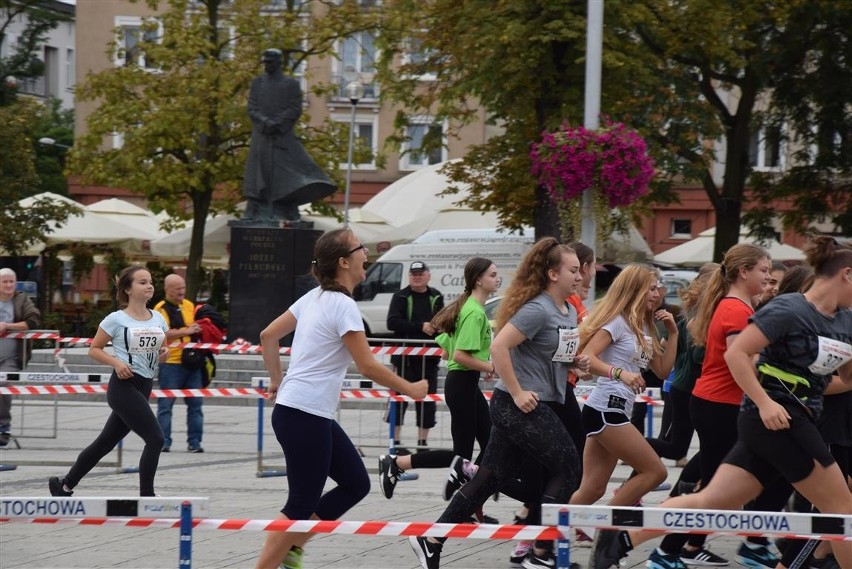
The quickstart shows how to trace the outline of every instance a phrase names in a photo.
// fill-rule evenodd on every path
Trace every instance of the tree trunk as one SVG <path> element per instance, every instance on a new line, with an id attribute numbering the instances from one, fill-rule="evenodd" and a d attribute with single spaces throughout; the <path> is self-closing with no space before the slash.
<path id="1" fill-rule="evenodd" d="M 546 236 L 552 236 L 560 240 L 560 233 L 558 216 L 558 212 L 556 207 L 551 200 L 547 191 L 543 186 L 537 185 L 535 192 L 536 198 L 534 212 L 534 217 L 535 241 Z"/>
<path id="2" fill-rule="evenodd" d="M 714 240 L 714 247 L 713 262 L 721 262 L 724 253 L 734 245 L 738 243 L 741 223 L 741 210 L 742 204 L 740 200 L 722 197 L 723 211 L 716 211 L 716 230 Z"/>
<path id="3" fill-rule="evenodd" d="M 193 222 L 190 251 L 186 272 L 186 298 L 195 303 L 200 284 L 201 274 L 201 264 L 203 253 L 206 221 L 212 196 L 212 189 L 205 192 L 192 191 L 193 209 Z"/>

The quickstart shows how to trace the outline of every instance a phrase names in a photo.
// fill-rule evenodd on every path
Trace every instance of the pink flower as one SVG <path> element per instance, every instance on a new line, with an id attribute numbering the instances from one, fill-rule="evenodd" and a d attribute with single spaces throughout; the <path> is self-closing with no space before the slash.
<path id="1" fill-rule="evenodd" d="M 571 127 L 566 123 L 553 132 L 544 131 L 540 142 L 533 145 L 530 155 L 533 174 L 548 191 L 553 201 L 567 201 L 579 197 L 588 189 L 595 189 L 605 196 L 611 208 L 629 205 L 647 192 L 649 183 L 654 174 L 654 161 L 648 154 L 646 142 L 634 131 L 622 124 L 605 121 L 603 127 L 597 131 L 590 131 L 582 127 Z"/>

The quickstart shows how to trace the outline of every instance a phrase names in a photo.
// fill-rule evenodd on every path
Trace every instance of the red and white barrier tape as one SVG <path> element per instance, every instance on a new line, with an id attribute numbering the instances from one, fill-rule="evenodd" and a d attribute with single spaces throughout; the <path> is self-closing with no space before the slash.
<path id="1" fill-rule="evenodd" d="M 193 348 L 215 350 L 236 353 L 262 353 L 262 346 L 241 341 L 237 342 L 219 344 L 198 342 L 173 342 L 168 345 L 172 348 Z M 41 339 L 56 340 L 59 344 L 75 345 L 90 344 L 93 339 L 78 337 L 64 337 L 52 332 L 9 332 L 0 334 L 0 338 L 15 339 Z M 440 356 L 444 353 L 440 347 L 418 346 L 379 346 L 370 348 L 373 354 L 417 356 Z M 292 349 L 288 347 L 283 347 L 278 350 L 280 354 L 289 355 Z"/>
<path id="2" fill-rule="evenodd" d="M 193 529 L 202 529 L 264 531 L 288 531 L 304 533 L 319 533 L 357 535 L 398 536 L 428 536 L 453 538 L 547 540 L 560 538 L 559 530 L 555 527 L 482 524 L 461 524 L 413 522 L 357 521 L 270 520 L 231 519 L 193 519 Z M 159 527 L 180 528 L 180 519 L 136 518 L 60 518 L 42 517 L 38 518 L 0 518 L 0 523 L 76 524 L 81 525 L 108 526 Z"/>
<path id="3" fill-rule="evenodd" d="M 69 394 L 102 394 L 107 392 L 107 386 L 102 384 L 90 385 L 78 385 L 59 384 L 55 385 L 27 385 L 0 387 L 0 395 L 46 395 Z M 265 389 L 253 388 L 218 388 L 196 389 L 153 389 L 150 398 L 205 397 L 262 397 L 265 393 Z M 340 398 L 350 400 L 390 399 L 399 402 L 411 402 L 417 400 L 403 395 L 393 395 L 390 390 L 372 389 L 341 390 Z M 445 396 L 441 394 L 428 394 L 423 401 L 445 402 Z M 640 395 L 635 400 L 657 405 L 663 403 L 651 397 Z M 485 399 L 490 399 L 492 392 L 484 392 Z M 586 400 L 586 396 L 578 396 L 577 401 L 582 402 Z"/>

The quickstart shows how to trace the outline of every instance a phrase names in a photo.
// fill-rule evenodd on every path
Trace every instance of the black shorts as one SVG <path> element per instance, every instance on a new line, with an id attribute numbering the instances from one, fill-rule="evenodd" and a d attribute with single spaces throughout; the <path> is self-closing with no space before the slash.
<path id="1" fill-rule="evenodd" d="M 772 431 L 764 426 L 757 409 L 753 409 L 741 411 L 738 417 L 738 441 L 724 459 L 723 463 L 731 464 L 744 469 L 756 477 L 764 488 L 780 477 L 792 484 L 807 478 L 813 470 L 815 460 L 823 466 L 830 466 L 835 460 L 810 416 L 803 408 L 784 405 L 791 417 L 790 428 L 782 430 Z"/>
<path id="2" fill-rule="evenodd" d="M 587 437 L 601 433 L 606 426 L 618 426 L 631 423 L 628 416 L 621 412 L 607 411 L 603 412 L 593 408 L 586 404 L 582 410 L 582 424 Z"/>

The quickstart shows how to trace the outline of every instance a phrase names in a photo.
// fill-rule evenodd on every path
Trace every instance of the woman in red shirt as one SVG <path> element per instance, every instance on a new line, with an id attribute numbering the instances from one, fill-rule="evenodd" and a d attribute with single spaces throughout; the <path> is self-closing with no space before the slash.
<path id="1" fill-rule="evenodd" d="M 705 292 L 698 306 L 695 318 L 687 325 L 695 345 L 706 347 L 701 374 L 696 381 L 690 401 L 690 416 L 699 439 L 701 476 L 701 486 L 705 487 L 737 439 L 737 419 L 743 392 L 733 377 L 723 356 L 736 337 L 748 324 L 750 315 L 754 314 L 753 299 L 759 296 L 768 282 L 771 262 L 767 252 L 761 247 L 751 244 L 738 244 L 727 251 L 719 268 L 707 278 Z M 739 560 L 748 567 L 775 566 L 775 558 L 757 538 L 755 544 L 742 544 L 739 554 L 747 558 Z M 689 536 L 671 533 L 660 545 L 660 554 L 678 556 Z"/>

